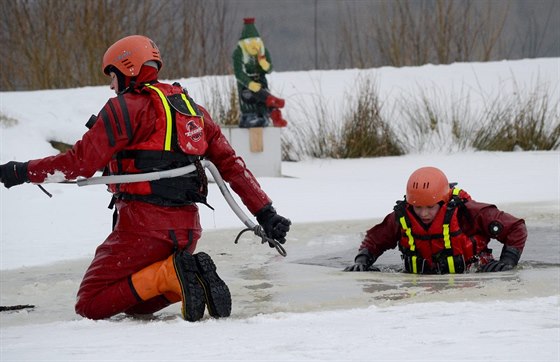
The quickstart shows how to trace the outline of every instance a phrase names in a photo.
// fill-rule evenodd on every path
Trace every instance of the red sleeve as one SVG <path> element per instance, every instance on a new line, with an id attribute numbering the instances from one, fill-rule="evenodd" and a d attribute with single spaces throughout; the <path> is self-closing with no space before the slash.
<path id="1" fill-rule="evenodd" d="M 142 134 L 149 134 L 151 125 L 149 121 L 137 122 L 141 118 L 151 119 L 143 113 L 150 111 L 145 101 L 142 97 L 126 95 L 110 99 L 98 114 L 96 122 L 69 151 L 57 155 L 30 161 L 28 167 L 28 178 L 32 183 L 55 182 L 75 179 L 79 176 L 84 177 L 91 177 L 96 171 L 104 168 L 114 154 L 125 147 L 129 142 L 131 137 L 137 138 Z M 146 128 L 147 132 L 142 132 L 141 128 Z"/>
<path id="2" fill-rule="evenodd" d="M 213 163 L 220 172 L 223 179 L 229 183 L 234 192 L 238 194 L 245 206 L 254 214 L 266 205 L 272 202 L 265 192 L 264 192 L 255 178 L 245 164 L 242 158 L 237 155 L 221 131 L 220 127 L 213 121 L 208 113 L 204 108 L 199 106 L 204 115 L 204 126 L 208 144 L 208 149 L 206 155 L 207 159 Z"/>
<path id="3" fill-rule="evenodd" d="M 360 246 L 360 250 L 367 249 L 371 255 L 378 257 L 386 251 L 396 247 L 401 237 L 401 230 L 396 220 L 396 216 L 393 211 L 391 214 L 387 215 L 381 223 L 374 226 L 366 232 L 366 234 Z"/>
<path id="4" fill-rule="evenodd" d="M 527 230 L 524 220 L 507 213 L 500 210 L 494 205 L 477 202 L 472 200 L 464 204 L 471 220 L 469 223 L 474 230 L 465 231 L 470 235 L 475 233 L 479 233 L 491 239 L 496 239 L 503 244 L 517 249 L 522 252 L 527 238 Z"/>

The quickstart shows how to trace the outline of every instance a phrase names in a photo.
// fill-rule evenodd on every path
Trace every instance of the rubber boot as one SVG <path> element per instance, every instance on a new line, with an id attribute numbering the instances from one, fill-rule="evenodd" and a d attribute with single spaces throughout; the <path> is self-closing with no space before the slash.
<path id="1" fill-rule="evenodd" d="M 231 295 L 229 289 L 223 280 L 217 274 L 215 264 L 208 254 L 201 252 L 194 255 L 197 265 L 199 273 L 200 281 L 203 286 L 206 304 L 210 315 L 215 318 L 226 317 L 230 316 L 232 304 Z"/>
<path id="2" fill-rule="evenodd" d="M 204 295 L 204 291 L 198 279 L 197 274 L 198 271 L 194 257 L 185 251 L 181 251 L 172 255 L 165 260 L 157 262 L 135 273 L 131 276 L 132 284 L 138 296 L 143 300 L 148 300 L 158 295 L 164 294 L 181 296 L 182 304 L 182 315 L 185 320 L 190 321 L 195 321 L 199 320 L 203 317 L 205 308 Z"/>
<path id="3" fill-rule="evenodd" d="M 269 94 L 266 99 L 265 102 L 266 107 L 269 108 L 283 108 L 285 104 L 285 100 L 281 98 L 279 98 Z"/>
<path id="4" fill-rule="evenodd" d="M 273 109 L 270 113 L 270 118 L 272 121 L 274 127 L 286 127 L 288 122 L 284 119 L 283 119 L 281 111 L 278 109 Z"/>

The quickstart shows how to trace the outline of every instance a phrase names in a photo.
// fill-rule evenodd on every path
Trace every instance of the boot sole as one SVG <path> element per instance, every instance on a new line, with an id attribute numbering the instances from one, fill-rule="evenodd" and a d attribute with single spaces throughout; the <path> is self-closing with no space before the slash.
<path id="1" fill-rule="evenodd" d="M 199 273 L 197 276 L 204 290 L 204 294 L 209 313 L 212 317 L 217 318 L 228 317 L 231 313 L 232 303 L 230 291 L 226 284 L 217 274 L 215 264 L 208 254 L 201 252 L 194 255 L 198 267 Z"/>
<path id="2" fill-rule="evenodd" d="M 181 286 L 182 298 L 182 315 L 185 320 L 193 322 L 199 320 L 204 316 L 205 306 L 205 294 L 204 290 L 199 282 L 197 264 L 194 257 L 186 251 L 181 251 L 183 252 L 176 253 L 173 259 L 173 264 Z"/>

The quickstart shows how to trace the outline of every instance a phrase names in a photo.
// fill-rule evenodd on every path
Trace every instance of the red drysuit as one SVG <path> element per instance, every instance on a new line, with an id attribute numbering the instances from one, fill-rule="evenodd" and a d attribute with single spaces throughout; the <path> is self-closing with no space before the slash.
<path id="1" fill-rule="evenodd" d="M 97 249 L 93 260 L 85 274 L 77 295 L 76 312 L 86 318 L 97 319 L 109 317 L 122 312 L 131 313 L 151 313 L 181 299 L 175 295 L 159 296 L 144 302 L 136 295 L 130 284 L 130 275 L 155 262 L 165 259 L 175 251 L 187 247 L 192 254 L 201 235 L 201 229 L 197 204 L 177 206 L 163 206 L 142 201 L 121 199 L 115 202 L 118 217 L 113 231 Z M 69 181 L 79 176 L 90 177 L 98 170 L 105 168 L 118 152 L 148 140 L 156 130 L 158 119 L 157 104 L 153 101 L 149 92 L 135 90 L 110 99 L 99 113 L 97 121 L 69 151 L 58 155 L 30 161 L 28 167 L 28 177 L 31 182 L 38 183 L 44 182 L 47 178 L 60 179 L 61 174 Z M 207 145 L 204 157 L 215 164 L 223 178 L 240 197 L 243 202 L 253 214 L 271 202 L 243 161 L 234 151 L 206 110 L 198 107 L 203 117 L 203 135 Z M 171 87 L 155 81 L 155 73 L 147 71 L 139 74 L 137 84 L 149 82 L 154 86 Z"/>
<path id="2" fill-rule="evenodd" d="M 491 239 L 496 239 L 503 244 L 522 252 L 527 238 L 527 232 L 524 220 L 515 217 L 498 209 L 495 205 L 477 202 L 473 200 L 466 200 L 463 207 L 459 207 L 455 216 L 457 225 L 460 230 L 459 241 L 462 241 L 461 236 L 465 234 L 468 247 L 473 250 L 464 250 L 463 254 L 468 264 L 469 258 L 485 251 Z M 387 250 L 395 248 L 400 244 L 400 250 L 407 253 L 408 239 L 399 221 L 398 212 L 394 211 L 385 217 L 381 223 L 374 226 L 368 230 L 360 246 L 360 250 L 367 249 L 370 255 L 376 259 Z M 422 258 L 428 261 L 429 267 L 432 267 L 432 258 L 441 251 L 441 246 L 437 247 L 438 239 L 442 239 L 440 234 L 436 236 L 434 230 L 441 233 L 443 217 L 438 217 L 446 211 L 446 203 L 442 206 L 432 224 L 423 228 L 421 222 L 417 220 L 410 206 L 406 204 L 406 212 L 412 223 L 412 232 L 418 239 L 417 250 Z M 434 238 L 421 240 L 422 235 L 433 233 Z"/>

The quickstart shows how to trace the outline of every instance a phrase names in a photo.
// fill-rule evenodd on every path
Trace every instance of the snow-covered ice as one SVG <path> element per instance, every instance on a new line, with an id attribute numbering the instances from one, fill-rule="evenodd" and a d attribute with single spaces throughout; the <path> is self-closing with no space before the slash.
<path id="1" fill-rule="evenodd" d="M 404 156 L 347 160 L 315 159 L 282 163 L 282 178 L 258 178 L 279 212 L 291 219 L 294 225 L 285 246 L 289 255 L 284 258 L 246 233 L 236 246 L 232 242 L 243 226 L 223 199 L 215 184 L 210 185 L 209 203 L 217 210 L 200 209 L 205 232 L 197 250 L 208 252 L 216 262 L 218 270 L 233 292 L 233 316 L 219 321 L 206 316 L 201 322 L 189 323 L 179 318 L 179 305 L 170 306 L 148 321 L 119 316 L 103 321 L 86 320 L 73 313 L 76 290 L 97 245 L 103 241 L 111 227 L 111 211 L 107 209 L 109 198 L 104 186 L 45 185 L 54 196 L 51 200 L 34 185 L 24 185 L 7 190 L 1 187 L 0 305 L 36 304 L 35 310 L 0 313 L 0 361 L 205 360 L 257 360 L 298 361 L 302 360 L 559 361 L 560 355 L 560 151 L 534 151 L 505 153 L 464 151 L 450 153 L 425 151 Z M 425 164 L 439 167 L 477 200 L 488 202 L 528 221 L 529 239 L 518 270 L 494 275 L 416 276 L 394 273 L 345 273 L 340 270 L 352 261 L 365 230 L 381 220 L 402 196 L 410 172 Z M 87 87 L 78 89 L 0 93 L 1 113 L 19 120 L 15 126 L 1 125 L 0 162 L 36 158 L 55 153 L 46 140 L 54 137 L 73 144 L 85 130 L 83 123 L 113 95 L 107 87 Z M 533 84 L 537 78 L 551 82 L 554 102 L 560 101 L 556 87 L 560 82 L 560 58 L 366 70 L 376 75 L 382 93 L 389 101 L 395 94 L 429 84 L 441 89 L 472 89 L 474 97 L 513 91 L 509 80 L 514 77 L 518 85 Z M 323 97 L 327 105 L 342 97 L 362 70 L 272 73 L 271 83 L 287 99 L 286 118 L 297 115 L 296 94 L 304 98 Z M 195 100 L 201 98 L 203 78 L 181 80 Z M 377 263 L 382 266 L 394 266 L 400 261 L 396 250 L 383 255 Z M 493 241 L 495 251 L 501 246 Z"/>

